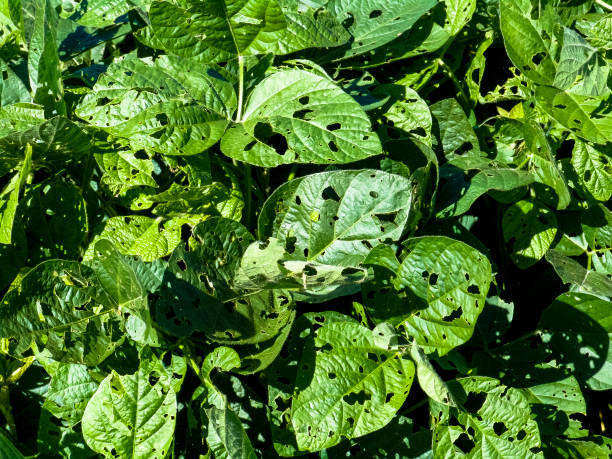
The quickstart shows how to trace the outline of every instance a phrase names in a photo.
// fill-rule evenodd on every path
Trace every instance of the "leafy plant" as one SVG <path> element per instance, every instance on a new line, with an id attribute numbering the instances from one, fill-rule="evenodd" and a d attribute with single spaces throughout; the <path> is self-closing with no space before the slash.
<path id="1" fill-rule="evenodd" d="M 612 454 L 612 209 L 612 6 L 602 0 L 88 0 L 9 0 L 0 3 L 0 350 L 0 457 L 131 458 L 202 457 L 229 458 L 286 457 L 446 458 L 465 457 L 609 458 Z"/>

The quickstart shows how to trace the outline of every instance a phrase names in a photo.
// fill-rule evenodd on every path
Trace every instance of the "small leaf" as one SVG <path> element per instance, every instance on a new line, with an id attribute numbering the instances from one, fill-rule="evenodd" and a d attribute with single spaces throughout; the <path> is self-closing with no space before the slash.
<path id="1" fill-rule="evenodd" d="M 555 215 L 547 208 L 536 202 L 526 201 L 520 201 L 515 203 L 507 209 L 502 218 L 502 228 L 505 242 L 509 245 L 511 259 L 519 268 L 524 269 L 532 265 L 544 257 L 551 245 L 557 232 L 557 221 Z"/>

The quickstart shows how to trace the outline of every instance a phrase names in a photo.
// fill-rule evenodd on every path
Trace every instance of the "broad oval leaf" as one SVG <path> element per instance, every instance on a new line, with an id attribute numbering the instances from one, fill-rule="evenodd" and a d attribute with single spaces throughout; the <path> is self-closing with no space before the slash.
<path id="1" fill-rule="evenodd" d="M 442 236 L 428 236 L 409 239 L 404 243 L 405 249 L 401 264 L 396 271 L 390 274 L 398 276 L 392 280 L 393 289 L 387 281 L 387 277 L 383 275 L 381 285 L 375 284 L 365 291 L 364 300 L 366 307 L 376 322 L 388 321 L 397 326 L 401 324 L 405 327 L 407 335 L 414 339 L 426 354 L 435 354 L 439 357 L 469 340 L 473 333 L 476 322 L 485 304 L 486 297 L 492 277 L 491 265 L 482 253 L 462 242 Z"/>
<path id="2" fill-rule="evenodd" d="M 340 26 L 323 12 L 319 13 L 313 9 L 303 9 L 296 11 L 288 1 L 264 0 L 213 0 L 204 2 L 196 0 L 173 1 L 153 1 L 149 13 L 151 29 L 145 39 L 148 44 L 182 57 L 194 58 L 201 62 L 212 63 L 232 60 L 239 56 L 249 56 L 268 53 L 287 54 L 313 46 L 327 47 L 340 45 L 349 38 Z M 280 5 L 288 6 L 285 11 Z"/>
<path id="3" fill-rule="evenodd" d="M 412 199 L 412 182 L 401 176 L 375 170 L 324 172 L 307 176 L 287 183 L 276 190 L 265 203 L 259 218 L 259 233 L 261 237 L 274 236 L 284 245 L 287 252 L 308 261 L 314 261 L 324 264 L 340 266 L 357 266 L 363 262 L 372 248 L 386 241 L 398 241 L 405 231 Z"/>
<path id="4" fill-rule="evenodd" d="M 415 368 L 412 361 L 402 356 L 401 352 L 384 349 L 376 345 L 373 332 L 353 320 L 325 322 L 309 337 L 298 367 L 296 382 L 296 392 L 292 400 L 291 420 L 296 436 L 298 447 L 303 450 L 315 451 L 338 444 L 344 438 L 356 438 L 377 430 L 389 423 L 406 398 L 414 377 Z"/>
<path id="5" fill-rule="evenodd" d="M 0 319 L 0 338 L 9 338 L 13 343 L 10 349 L 13 355 L 19 355 L 34 345 L 39 352 L 48 352 L 55 360 L 96 365 L 109 355 L 123 339 L 123 332 L 117 316 L 117 306 L 101 287 L 93 270 L 76 262 L 57 260 L 49 260 L 30 270 L 21 280 L 18 287 L 10 290 L 2 300 Z"/>
<path id="6" fill-rule="evenodd" d="M 84 413 L 82 423 L 83 435 L 88 445 L 95 451 L 107 457 L 117 457 L 129 459 L 161 459 L 165 458 L 171 444 L 174 431 L 177 406 L 175 391 L 160 374 L 151 367 L 144 365 L 134 374 L 120 375 L 114 371 L 104 379 L 88 403 Z"/>
<path id="7" fill-rule="evenodd" d="M 326 76 L 299 69 L 278 70 L 256 86 L 249 96 L 240 124 L 233 125 L 221 139 L 221 152 L 232 158 L 259 166 L 270 167 L 291 163 L 311 163 L 322 164 L 351 162 L 382 153 L 380 141 L 372 130 L 370 120 L 359 104 Z"/>
<path id="8" fill-rule="evenodd" d="M 438 411 L 436 406 L 432 407 L 434 414 L 433 452 L 435 457 L 449 459 L 458 457 L 473 458 L 488 457 L 494 459 L 503 459 L 511 457 L 532 458 L 543 458 L 542 453 L 534 452 L 541 446 L 537 423 L 530 417 L 531 412 L 528 400 L 520 390 L 502 385 L 496 379 L 484 377 L 470 377 L 459 379 L 450 386 L 457 393 L 463 396 L 462 405 L 459 409 L 449 408 Z"/>
<path id="9" fill-rule="evenodd" d="M 427 12 L 436 4 L 436 0 L 359 0 L 355 1 L 339 0 L 330 0 L 326 5 L 330 12 L 337 17 L 339 21 L 343 23 L 352 36 L 352 40 L 348 49 L 342 52 L 341 60 L 362 54 L 380 47 L 392 41 L 409 29 Z"/>
<path id="10" fill-rule="evenodd" d="M 213 68 L 194 62 L 169 56 L 163 56 L 154 61 L 143 59 L 129 59 L 112 64 L 96 83 L 92 91 L 83 98 L 76 111 L 77 115 L 91 124 L 127 141 L 133 150 L 144 149 L 151 152 L 172 155 L 189 155 L 201 153 L 220 139 L 236 106 L 236 98 L 232 84 Z"/>

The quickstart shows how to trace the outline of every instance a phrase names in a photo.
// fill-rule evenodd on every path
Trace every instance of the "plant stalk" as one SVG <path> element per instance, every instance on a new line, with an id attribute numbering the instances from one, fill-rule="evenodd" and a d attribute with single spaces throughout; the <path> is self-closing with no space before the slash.
<path id="1" fill-rule="evenodd" d="M 595 0 L 595 4 L 596 3 L 602 7 L 611 11 L 612 11 L 612 5 L 611 5 L 607 3 L 602 0 Z"/>
<path id="2" fill-rule="evenodd" d="M 238 85 L 238 102 L 237 113 L 236 117 L 235 122 L 241 122 L 242 117 L 242 113 L 244 93 L 244 58 L 241 54 L 238 58 L 238 74 L 239 80 Z"/>
<path id="3" fill-rule="evenodd" d="M 10 434 L 14 437 L 16 437 L 16 424 L 11 410 L 9 392 L 9 387 L 3 384 L 0 388 L 0 412 L 4 417 Z"/>

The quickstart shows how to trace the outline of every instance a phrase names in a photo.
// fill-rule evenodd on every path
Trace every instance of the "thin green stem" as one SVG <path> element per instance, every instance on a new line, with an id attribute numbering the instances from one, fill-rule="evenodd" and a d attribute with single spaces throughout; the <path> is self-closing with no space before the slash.
<path id="1" fill-rule="evenodd" d="M 437 63 L 442 70 L 445 75 L 451 80 L 464 101 L 467 107 L 471 106 L 470 102 L 471 102 L 470 98 L 467 96 L 461 83 L 456 76 L 454 72 L 450 66 L 449 66 L 441 57 L 437 59 Z"/>
<path id="2" fill-rule="evenodd" d="M 237 113 L 236 117 L 235 122 L 241 122 L 242 118 L 242 114 L 244 93 L 244 58 L 241 54 L 238 58 L 238 75 L 239 79 L 238 86 L 238 102 Z"/>
<path id="3" fill-rule="evenodd" d="M 252 197 L 252 190 L 253 186 L 251 166 L 247 164 L 245 168 L 246 184 L 246 194 L 245 198 L 246 198 L 245 206 L 246 216 L 246 220 L 247 228 L 251 229 Z"/>
<path id="4" fill-rule="evenodd" d="M 428 398 L 424 398 L 424 399 L 409 407 L 401 413 L 404 415 L 406 415 L 414 411 L 427 404 L 429 399 Z"/>
<path id="5" fill-rule="evenodd" d="M 612 5 L 611 5 L 607 3 L 602 0 L 595 0 L 595 4 L 596 3 L 602 7 L 611 11 L 612 11 Z"/>
<path id="6" fill-rule="evenodd" d="M 10 401 L 10 395 L 8 386 L 0 386 L 0 413 L 4 416 L 9 432 L 13 437 L 17 437 L 16 429 L 16 425 L 14 417 L 11 410 Z"/>
<path id="7" fill-rule="evenodd" d="M 587 270 L 591 270 L 592 262 L 592 252 L 587 252 Z"/>

